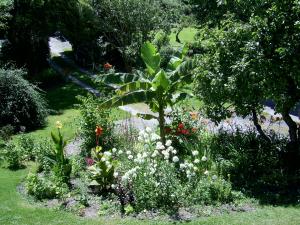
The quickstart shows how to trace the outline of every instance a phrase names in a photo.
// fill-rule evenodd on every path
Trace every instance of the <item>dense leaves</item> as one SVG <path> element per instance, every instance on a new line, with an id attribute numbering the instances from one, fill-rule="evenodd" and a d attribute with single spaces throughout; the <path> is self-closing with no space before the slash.
<path id="1" fill-rule="evenodd" d="M 0 127 L 10 124 L 14 126 L 18 131 L 22 125 L 28 130 L 42 126 L 45 122 L 45 118 L 47 114 L 46 107 L 45 109 L 46 104 L 44 99 L 41 95 L 37 87 L 31 84 L 22 77 L 26 74 L 22 70 L 10 69 L 0 69 Z"/>

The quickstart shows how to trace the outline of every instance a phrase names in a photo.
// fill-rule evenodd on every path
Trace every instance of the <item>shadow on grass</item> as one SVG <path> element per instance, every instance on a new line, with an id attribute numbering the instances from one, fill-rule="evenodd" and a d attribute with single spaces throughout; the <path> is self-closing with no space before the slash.
<path id="1" fill-rule="evenodd" d="M 45 90 L 46 92 L 46 96 L 45 96 L 47 100 L 49 109 L 59 111 L 74 108 L 74 104 L 78 104 L 79 102 L 76 97 L 76 96 L 80 95 L 85 96 L 87 95 L 87 91 L 76 85 L 71 83 L 65 83 Z"/>

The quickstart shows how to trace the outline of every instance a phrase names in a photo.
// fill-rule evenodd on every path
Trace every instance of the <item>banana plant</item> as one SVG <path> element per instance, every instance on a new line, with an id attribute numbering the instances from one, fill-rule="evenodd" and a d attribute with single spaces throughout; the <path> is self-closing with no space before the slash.
<path id="1" fill-rule="evenodd" d="M 196 60 L 186 60 L 186 55 L 188 51 L 187 46 L 184 46 L 180 51 L 178 55 L 171 58 L 166 68 L 161 68 L 161 57 L 154 45 L 149 42 L 143 44 L 141 51 L 141 56 L 146 67 L 145 72 L 137 71 L 133 74 L 108 74 L 101 77 L 101 81 L 105 83 L 115 83 L 122 84 L 116 91 L 116 95 L 107 101 L 102 103 L 101 107 L 115 107 L 130 104 L 143 102 L 148 104 L 153 112 L 158 112 L 158 117 L 151 115 L 140 115 L 147 119 L 155 117 L 159 122 L 161 142 L 165 143 L 165 110 L 168 106 L 172 106 L 177 102 L 183 99 L 190 94 L 183 90 L 185 85 L 192 82 L 192 75 L 191 71 L 196 67 Z"/>

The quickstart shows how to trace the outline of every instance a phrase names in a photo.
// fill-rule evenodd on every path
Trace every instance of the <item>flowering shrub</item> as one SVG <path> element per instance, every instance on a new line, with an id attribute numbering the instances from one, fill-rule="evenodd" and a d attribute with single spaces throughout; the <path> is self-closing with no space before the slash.
<path id="1" fill-rule="evenodd" d="M 97 145 L 102 146 L 104 151 L 112 149 L 114 141 L 113 137 L 112 132 L 114 126 L 113 122 L 109 120 L 109 115 L 110 111 L 99 108 L 99 101 L 91 96 L 87 97 L 80 97 L 79 100 L 83 103 L 79 105 L 81 116 L 79 134 L 83 140 L 83 144 L 81 146 L 83 156 L 90 156 L 90 151 L 95 145 L 95 132 L 94 134 L 95 126 L 98 133 L 97 141 L 98 141 Z"/>
<path id="2" fill-rule="evenodd" d="M 120 160 L 120 164 L 117 168 L 118 174 L 121 174 L 120 178 L 121 186 L 129 188 L 133 192 L 134 198 L 134 206 L 136 211 L 147 209 L 158 209 L 175 210 L 182 206 L 188 205 L 192 199 L 195 203 L 205 202 L 210 203 L 217 199 L 224 201 L 229 201 L 231 194 L 231 187 L 227 182 L 217 175 L 215 171 L 211 170 L 212 165 L 207 156 L 201 155 L 199 151 L 195 150 L 189 155 L 185 156 L 179 155 L 177 149 L 172 146 L 172 140 L 167 140 L 165 146 L 159 141 L 160 137 L 149 128 L 145 128 L 147 130 L 139 132 L 138 141 L 131 150 L 121 151 L 123 150 L 116 151 L 116 157 Z M 216 184 L 213 182 L 220 182 L 220 185 L 215 188 Z M 194 191 L 202 189 L 200 193 Z M 224 190 L 229 190 L 229 194 Z M 205 196 L 211 196 L 206 199 Z M 206 185 L 202 184 L 207 181 Z M 213 194 L 214 191 L 218 194 Z M 219 197 L 214 197 L 216 195 Z"/>

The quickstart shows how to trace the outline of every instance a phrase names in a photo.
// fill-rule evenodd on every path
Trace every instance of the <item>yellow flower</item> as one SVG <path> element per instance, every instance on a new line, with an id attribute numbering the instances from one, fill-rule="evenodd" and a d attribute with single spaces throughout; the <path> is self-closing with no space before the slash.
<path id="1" fill-rule="evenodd" d="M 63 126 L 61 122 L 60 121 L 56 121 L 56 126 L 58 129 L 62 129 L 62 125 Z"/>
<path id="2" fill-rule="evenodd" d="M 198 118 L 198 113 L 196 112 L 190 112 L 190 115 L 193 120 L 197 120 Z"/>

